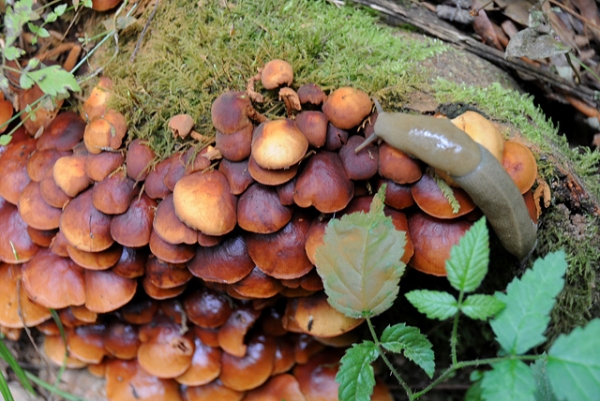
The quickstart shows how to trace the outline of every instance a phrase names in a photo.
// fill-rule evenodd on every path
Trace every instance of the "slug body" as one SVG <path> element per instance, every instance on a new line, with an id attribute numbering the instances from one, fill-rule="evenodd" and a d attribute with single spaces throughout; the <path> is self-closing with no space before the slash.
<path id="1" fill-rule="evenodd" d="M 520 259 L 524 258 L 535 248 L 537 227 L 531 219 L 522 196 L 509 175 L 489 151 L 475 142 L 465 133 L 447 120 L 425 116 L 380 112 L 374 127 L 375 134 L 392 146 L 419 159 L 436 168 L 446 172 L 468 193 L 474 202 L 484 213 L 506 250 Z"/>

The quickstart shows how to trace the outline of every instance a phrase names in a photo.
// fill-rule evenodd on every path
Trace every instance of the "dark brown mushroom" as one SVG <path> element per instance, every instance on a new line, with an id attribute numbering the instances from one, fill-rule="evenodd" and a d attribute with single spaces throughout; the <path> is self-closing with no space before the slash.
<path id="1" fill-rule="evenodd" d="M 132 200 L 126 212 L 120 215 L 114 216 L 110 222 L 110 234 L 113 239 L 121 245 L 134 248 L 149 245 L 157 202 L 149 197 L 144 193 Z"/>
<path id="2" fill-rule="evenodd" d="M 276 279 L 265 274 L 259 269 L 255 267 L 250 274 L 240 281 L 232 285 L 231 288 L 238 294 L 244 297 L 251 298 L 269 298 L 275 296 L 283 289 L 283 285 Z"/>
<path id="3" fill-rule="evenodd" d="M 222 366 L 220 380 L 229 388 L 239 391 L 251 390 L 265 383 L 272 373 L 275 350 L 276 349 L 274 341 L 269 337 L 262 335 L 254 335 L 248 342 L 247 353 L 242 357 L 238 357 L 225 352 L 222 355 Z"/>
<path id="4" fill-rule="evenodd" d="M 238 225 L 243 229 L 250 232 L 265 234 L 276 232 L 287 224 L 291 220 L 293 212 L 292 208 L 285 206 L 281 204 L 275 188 L 265 186 L 256 182 L 250 186 L 239 198 L 237 206 L 237 213 Z"/>
<path id="5" fill-rule="evenodd" d="M 156 210 L 153 224 L 153 228 L 156 234 L 161 237 L 162 240 L 174 245 L 183 243 L 191 245 L 195 244 L 197 241 L 197 232 L 184 224 L 176 215 L 173 200 L 173 195 L 169 194 L 160 202 Z"/>
<path id="6" fill-rule="evenodd" d="M 218 328 L 225 324 L 229 318 L 232 312 L 232 306 L 227 297 L 223 294 L 205 287 L 202 287 L 187 295 L 183 301 L 183 306 L 189 320 L 200 327 L 205 328 Z"/>
<path id="7" fill-rule="evenodd" d="M 347 175 L 352 180 L 367 180 L 376 175 L 378 171 L 379 153 L 375 145 L 371 144 L 356 153 L 355 150 L 364 140 L 363 136 L 356 135 L 349 138 L 346 144 L 343 145 L 339 152 L 339 155 Z"/>
<path id="8" fill-rule="evenodd" d="M 212 104 L 211 113 L 212 122 L 215 128 L 220 132 L 226 135 L 232 134 L 242 129 L 251 123 L 248 115 L 254 110 L 248 97 L 245 92 L 240 92 L 230 91 L 221 94 Z"/>
<path id="9" fill-rule="evenodd" d="M 48 308 L 35 303 L 28 298 L 26 291 L 21 288 L 22 275 L 21 274 L 21 265 L 8 265 L 0 262 L 0 281 L 2 284 L 2 290 L 0 293 L 0 326 L 8 328 L 18 328 L 35 326 L 51 318 L 51 313 Z"/>
<path id="10" fill-rule="evenodd" d="M 174 245 L 162 240 L 158 234 L 153 230 L 150 236 L 149 246 L 152 253 L 157 257 L 169 263 L 185 263 L 193 258 L 195 249 L 192 245 L 184 244 L 180 244 Z"/>
<path id="11" fill-rule="evenodd" d="M 0 197 L 0 233 L 2 233 L 2 241 L 0 241 L 0 261 L 11 264 L 28 262 L 38 251 L 39 247 L 31 240 L 27 230 L 27 225 L 23 220 L 20 215 L 17 208 Z"/>
<path id="12" fill-rule="evenodd" d="M 5 151 L 0 156 L 0 170 L 2 173 L 2 178 L 0 181 L 0 196 L 14 205 L 16 205 L 23 190 L 30 181 L 27 171 L 27 160 L 35 148 L 36 143 L 34 139 L 28 139 L 21 141 L 7 144 Z"/>
<path id="13" fill-rule="evenodd" d="M 282 184 L 287 182 L 296 176 L 299 165 L 297 164 L 285 169 L 272 170 L 261 168 L 251 156 L 248 162 L 248 171 L 251 177 L 258 182 L 265 185 L 269 185 L 273 186 Z"/>
<path id="14" fill-rule="evenodd" d="M 222 172 L 227 178 L 232 195 L 238 195 L 244 192 L 254 181 L 248 170 L 248 160 L 244 160 L 239 162 L 233 162 L 226 159 L 223 159 L 219 164 L 218 170 Z"/>
<path id="15" fill-rule="evenodd" d="M 145 180 L 149 172 L 150 166 L 156 155 L 147 143 L 139 139 L 135 139 L 129 144 L 127 153 L 126 155 L 125 164 L 127 168 L 127 175 L 132 179 L 137 182 Z"/>
<path id="16" fill-rule="evenodd" d="M 228 135 L 222 133 L 217 130 L 215 137 L 215 146 L 221 153 L 223 157 L 231 161 L 238 162 L 247 158 L 251 152 L 252 134 L 254 128 L 252 124 L 248 124 L 240 130 Z"/>
<path id="17" fill-rule="evenodd" d="M 145 278 L 153 284 L 153 285 L 162 289 L 168 289 L 181 286 L 191 280 L 192 275 L 185 265 L 186 264 L 178 264 L 168 263 L 154 257 L 150 257 L 146 265 L 146 271 Z"/>
<path id="18" fill-rule="evenodd" d="M 133 198 L 140 192 L 135 186 L 135 182 L 127 176 L 124 170 L 120 170 L 111 174 L 101 181 L 95 184 L 92 191 L 92 201 L 95 208 L 101 212 L 106 214 L 113 215 L 121 214 L 126 212 Z"/>
<path id="19" fill-rule="evenodd" d="M 24 189 L 19 199 L 18 206 L 19 213 L 24 222 L 29 226 L 39 230 L 53 230 L 59 228 L 59 222 L 62 210 L 51 206 L 46 203 L 43 198 L 40 191 L 40 184 L 32 180 Z"/>
<path id="20" fill-rule="evenodd" d="M 301 85 L 297 91 L 301 104 L 320 105 L 326 100 L 327 96 L 323 90 L 316 84 L 310 83 Z"/>
<path id="21" fill-rule="evenodd" d="M 114 244 L 106 250 L 97 252 L 88 252 L 79 250 L 70 245 L 67 245 L 67 251 L 70 257 L 75 263 L 84 268 L 92 270 L 105 270 L 115 265 L 120 259 L 123 248 L 119 244 Z"/>
<path id="22" fill-rule="evenodd" d="M 309 143 L 309 145 L 318 148 L 324 146 L 326 142 L 328 122 L 327 117 L 320 111 L 311 111 L 309 110 L 300 112 L 296 117 L 295 121 L 297 126 L 307 139 Z"/>
<path id="23" fill-rule="evenodd" d="M 55 117 L 37 141 L 36 148 L 40 150 L 55 149 L 59 151 L 68 151 L 72 149 L 82 140 L 86 124 L 84 120 L 72 112 L 62 112 Z"/>
<path id="24" fill-rule="evenodd" d="M 137 358 L 137 353 L 140 343 L 138 336 L 138 330 L 137 326 L 130 324 L 116 321 L 109 324 L 106 328 L 104 336 L 104 347 L 107 354 L 115 358 L 126 360 Z"/>
<path id="25" fill-rule="evenodd" d="M 35 150 L 28 160 L 26 169 L 28 175 L 32 181 L 39 182 L 43 179 L 48 169 L 51 169 L 54 164 L 60 157 L 68 155 L 68 152 L 60 152 L 54 149 L 50 149 L 46 150 Z"/>
<path id="26" fill-rule="evenodd" d="M 121 166 L 124 162 L 125 158 L 124 154 L 120 152 L 102 152 L 98 154 L 88 154 L 85 161 L 84 170 L 87 176 L 94 181 L 99 182 L 103 180 L 111 173 Z"/>
<path id="27" fill-rule="evenodd" d="M 149 252 L 147 248 L 137 248 L 123 247 L 123 249 L 119 261 L 112 267 L 112 271 L 122 277 L 127 278 L 135 278 L 143 276 L 145 272 L 145 267 Z"/>

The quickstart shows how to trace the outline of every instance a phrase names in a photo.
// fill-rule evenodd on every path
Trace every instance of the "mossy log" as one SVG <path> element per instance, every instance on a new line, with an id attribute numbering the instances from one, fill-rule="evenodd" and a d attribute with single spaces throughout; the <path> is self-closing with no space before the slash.
<path id="1" fill-rule="evenodd" d="M 501 127 L 506 137 L 517 137 L 533 150 L 538 160 L 539 172 L 538 186 L 547 184 L 550 191 L 540 217 L 538 244 L 531 258 L 522 265 L 509 256 L 497 257 L 491 271 L 503 277 L 504 283 L 530 265 L 535 258 L 560 248 L 565 249 L 570 265 L 565 289 L 558 299 L 548 337 L 552 338 L 600 315 L 600 294 L 598 290 L 600 265 L 599 198 L 598 164 L 600 154 L 586 149 L 572 149 L 528 96 L 523 95 L 508 74 L 479 58 L 451 46 L 405 29 L 394 28 L 380 22 L 372 10 L 356 6 L 337 6 L 329 2 L 304 0 L 236 1 L 231 2 L 170 0 L 161 2 L 134 60 L 130 61 L 137 39 L 152 10 L 147 9 L 137 22 L 121 34 L 118 55 L 113 59 L 114 48 L 108 49 L 93 59 L 97 67 L 106 65 L 104 73 L 115 81 L 115 91 L 112 106 L 122 111 L 129 121 L 129 141 L 138 138 L 147 139 L 161 159 L 182 148 L 204 144 L 175 140 L 167 126 L 170 116 L 182 113 L 190 114 L 196 123 L 195 130 L 210 139 L 214 134 L 210 117 L 210 105 L 219 94 L 229 89 L 244 90 L 248 81 L 265 62 L 277 58 L 287 60 L 295 67 L 294 89 L 308 82 L 317 83 L 327 91 L 344 85 L 359 88 L 380 99 L 386 110 L 411 110 L 415 112 L 431 112 L 443 105 L 466 105 L 483 112 Z M 268 117 L 285 116 L 284 106 L 275 92 L 264 91 L 265 102 L 257 108 Z"/>

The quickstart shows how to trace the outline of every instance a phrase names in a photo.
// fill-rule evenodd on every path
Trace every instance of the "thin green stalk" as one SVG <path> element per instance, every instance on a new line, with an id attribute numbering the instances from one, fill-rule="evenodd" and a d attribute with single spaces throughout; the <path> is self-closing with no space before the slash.
<path id="1" fill-rule="evenodd" d="M 401 377 L 390 361 L 385 354 L 385 350 L 381 346 L 381 344 L 373 326 L 371 320 L 367 316 L 366 320 L 373 339 L 379 353 L 379 354 L 386 365 L 387 365 L 391 372 L 397 380 L 399 384 L 403 387 L 409 398 L 412 397 L 413 392 L 405 381 Z"/>

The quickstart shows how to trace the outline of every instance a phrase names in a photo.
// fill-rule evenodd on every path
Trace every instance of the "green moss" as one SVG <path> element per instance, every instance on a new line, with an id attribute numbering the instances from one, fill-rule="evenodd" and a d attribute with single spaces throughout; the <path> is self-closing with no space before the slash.
<path id="1" fill-rule="evenodd" d="M 277 58 L 285 59 L 295 67 L 295 87 L 314 81 L 326 89 L 349 85 L 392 99 L 397 98 L 425 80 L 424 74 L 416 74 L 419 61 L 444 51 L 445 46 L 434 40 L 417 41 L 393 36 L 393 29 L 376 23 L 376 18 L 363 10 L 352 7 L 336 7 L 325 1 L 276 0 L 227 2 L 228 8 L 221 8 L 218 1 L 192 2 L 185 0 L 162 1 L 143 45 L 132 64 L 128 61 L 133 44 L 121 44 L 121 53 L 104 72 L 116 82 L 115 106 L 126 114 L 131 127 L 131 136 L 148 139 L 155 150 L 162 156 L 169 154 L 178 145 L 165 127 L 170 116 L 180 113 L 188 113 L 196 120 L 196 131 L 209 135 L 214 132 L 210 120 L 210 106 L 218 95 L 227 89 L 244 90 L 248 79 L 267 61 Z M 283 107 L 271 92 L 261 110 L 269 116 L 283 115 Z M 112 56 L 112 49 L 107 49 L 105 57 Z"/>

